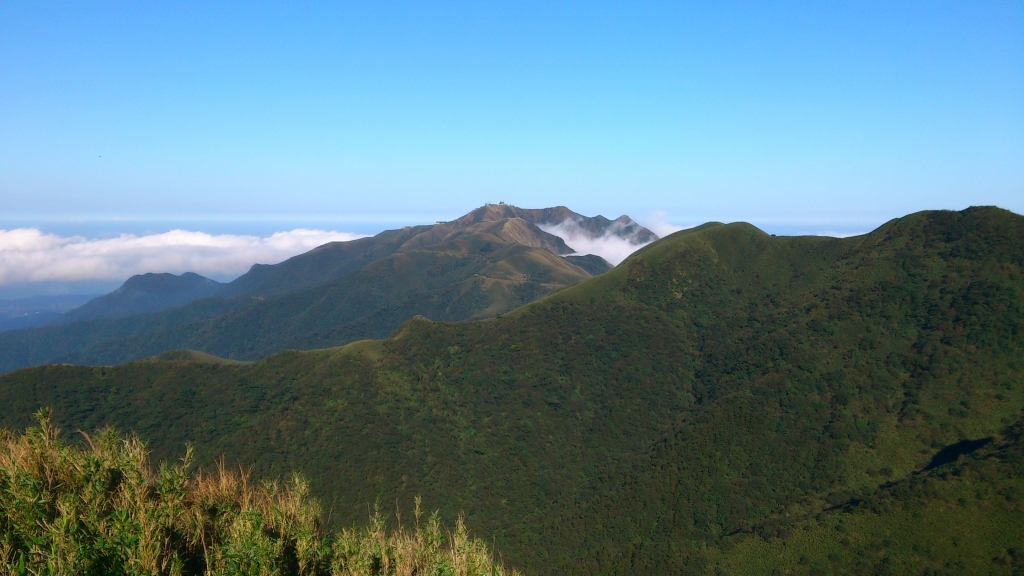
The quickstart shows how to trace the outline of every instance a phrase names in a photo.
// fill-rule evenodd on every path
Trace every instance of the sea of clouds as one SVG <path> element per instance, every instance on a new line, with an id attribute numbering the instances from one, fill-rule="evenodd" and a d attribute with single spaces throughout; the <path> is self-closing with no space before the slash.
<path id="1" fill-rule="evenodd" d="M 123 281 L 136 274 L 169 272 L 176 274 L 192 272 L 222 280 L 232 278 L 245 272 L 254 264 L 275 264 L 328 242 L 354 240 L 367 234 L 299 228 L 266 235 L 213 234 L 197 231 L 179 230 L 150 234 L 124 234 L 109 238 L 89 238 L 82 236 L 62 236 L 34 228 L 0 229 L 0 287 L 49 283 L 77 283 L 95 281 Z M 615 228 L 596 238 L 570 220 L 558 224 L 541 228 L 560 237 L 579 254 L 596 254 L 616 265 L 645 244 L 633 238 L 617 236 Z M 683 228 L 665 222 L 664 213 L 656 213 L 642 224 L 661 237 Z"/>
<path id="2" fill-rule="evenodd" d="M 542 225 L 538 226 L 544 231 L 562 238 L 569 247 L 576 251 L 576 255 L 598 255 L 613 265 L 617 265 L 631 254 L 649 243 L 640 241 L 635 238 L 618 236 L 623 226 L 616 223 L 602 235 L 596 236 L 579 226 L 572 218 L 554 225 Z M 668 223 L 663 212 L 657 212 L 648 219 L 644 220 L 643 225 L 661 238 L 685 228 Z"/>
<path id="3" fill-rule="evenodd" d="M 96 280 L 124 280 L 133 275 L 150 272 L 180 273 L 190 271 L 206 276 L 227 277 L 244 273 L 255 263 L 274 264 L 331 241 L 349 241 L 366 235 L 344 232 L 302 229 L 274 233 L 266 237 L 228 234 L 215 235 L 202 232 L 179 230 L 146 235 L 123 234 L 114 238 L 92 239 L 79 236 L 66 237 L 45 233 L 35 228 L 18 228 L 10 230 L 0 229 L 0 286 L 42 282 L 76 282 Z"/>

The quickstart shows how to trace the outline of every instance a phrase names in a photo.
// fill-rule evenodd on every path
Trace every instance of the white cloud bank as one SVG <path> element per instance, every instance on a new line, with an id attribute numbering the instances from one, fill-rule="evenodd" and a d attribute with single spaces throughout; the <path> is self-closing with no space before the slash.
<path id="1" fill-rule="evenodd" d="M 641 243 L 630 237 L 623 237 L 615 234 L 624 227 L 616 222 L 603 235 L 595 236 L 579 226 L 577 222 L 570 218 L 556 225 L 538 225 L 542 230 L 562 238 L 569 247 L 576 251 L 576 255 L 585 255 L 592 254 L 600 256 L 613 265 L 617 265 L 634 252 L 648 243 Z"/>
<path id="2" fill-rule="evenodd" d="M 652 213 L 651 217 L 643 221 L 642 225 L 649 229 L 661 239 L 671 234 L 682 230 L 689 227 L 678 226 L 667 222 L 667 215 L 663 210 Z"/>
<path id="3" fill-rule="evenodd" d="M 599 256 L 616 266 L 634 252 L 651 242 L 640 242 L 634 235 L 621 235 L 627 224 L 615 221 L 604 234 L 597 236 L 579 226 L 578 222 L 572 219 L 568 219 L 556 225 L 538 225 L 543 231 L 561 237 L 568 246 L 575 250 L 578 255 L 594 254 Z M 669 223 L 666 219 L 666 212 L 654 212 L 651 217 L 643 221 L 642 225 L 661 238 L 687 228 Z"/>
<path id="4" fill-rule="evenodd" d="M 133 275 L 150 272 L 182 273 L 188 271 L 211 276 L 228 276 L 243 273 L 256 263 L 273 264 L 331 241 L 349 241 L 366 235 L 342 232 L 302 229 L 280 232 L 267 237 L 222 234 L 218 235 L 181 230 L 142 236 L 127 234 L 108 239 L 88 239 L 80 236 L 66 237 L 44 233 L 34 228 L 21 228 L 10 230 L 0 229 L 0 286 L 39 282 L 71 282 L 97 280 L 123 280 Z"/>
<path id="5" fill-rule="evenodd" d="M 826 230 L 809 234 L 811 235 L 824 236 L 839 238 L 846 238 L 863 235 L 869 233 L 861 231 L 855 232 L 842 232 L 836 231 Z"/>

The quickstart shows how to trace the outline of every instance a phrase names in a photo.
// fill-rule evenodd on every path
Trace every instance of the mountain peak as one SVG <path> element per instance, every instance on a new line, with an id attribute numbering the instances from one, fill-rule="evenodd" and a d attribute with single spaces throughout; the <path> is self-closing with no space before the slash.
<path id="1" fill-rule="evenodd" d="M 210 287 L 215 290 L 220 283 L 192 272 L 186 272 L 179 275 L 167 273 L 148 273 L 132 276 L 114 292 L 128 293 L 165 294 L 171 294 L 200 287 Z"/>
<path id="2" fill-rule="evenodd" d="M 621 215 L 613 221 L 603 216 L 588 217 L 575 212 L 564 206 L 538 209 L 526 209 L 503 203 L 487 204 L 468 213 L 450 224 L 460 223 L 464 225 L 477 222 L 495 221 L 507 218 L 519 218 L 529 223 L 545 228 L 556 227 L 562 225 L 569 226 L 591 240 L 606 236 L 615 236 L 626 240 L 635 245 L 647 244 L 659 238 L 655 233 L 644 227 L 627 215 Z"/>
<path id="3" fill-rule="evenodd" d="M 54 324 L 64 324 L 97 318 L 116 318 L 142 313 L 154 312 L 176 307 L 197 299 L 213 295 L 223 284 L 191 272 L 187 272 L 177 276 L 169 273 L 149 273 L 133 276 L 114 292 L 91 300 L 85 304 L 66 313 L 55 319 Z"/>

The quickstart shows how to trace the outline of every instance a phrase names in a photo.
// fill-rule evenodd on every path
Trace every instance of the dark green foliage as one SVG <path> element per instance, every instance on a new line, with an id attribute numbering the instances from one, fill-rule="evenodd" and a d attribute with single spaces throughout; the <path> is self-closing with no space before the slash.
<path id="1" fill-rule="evenodd" d="M 707 225 L 655 242 L 606 274 L 489 321 L 449 324 L 413 319 L 386 340 L 304 353 L 289 352 L 246 366 L 180 361 L 145 361 L 114 368 L 44 367 L 0 377 L 3 424 L 17 427 L 27 411 L 49 404 L 67 427 L 86 429 L 107 424 L 135 430 L 164 458 L 191 440 L 203 448 L 198 460 L 208 463 L 225 452 L 271 476 L 299 469 L 343 525 L 365 517 L 365 503 L 381 496 L 406 500 L 417 493 L 449 519 L 463 509 L 470 524 L 491 537 L 511 563 L 538 573 L 692 573 L 713 569 L 716 548 L 759 529 L 789 530 L 771 520 L 812 516 L 920 471 L 945 446 L 995 436 L 1024 409 L 1024 217 L 985 207 L 961 212 L 926 212 L 896 220 L 865 236 L 845 239 L 772 237 L 748 225 Z M 850 563 L 850 553 L 831 549 L 824 561 Z M 821 559 L 806 553 L 809 571 Z"/>
<path id="2" fill-rule="evenodd" d="M 772 569 L 781 574 L 812 574 L 816 571 L 845 574 L 1019 574 L 1024 572 L 1024 556 L 1019 552 L 1024 536 L 1024 449 L 1020 434 L 1024 420 L 1005 430 L 998 441 L 976 444 L 974 451 L 961 454 L 959 458 L 858 495 L 821 514 L 778 518 L 722 540 L 710 553 L 714 564 L 730 574 L 763 574 Z"/>
<path id="3" fill-rule="evenodd" d="M 581 256 L 570 256 L 564 257 L 569 262 L 587 271 L 592 276 L 596 276 L 604 273 L 612 269 L 612 265 L 601 257 L 596 255 L 585 255 Z"/>

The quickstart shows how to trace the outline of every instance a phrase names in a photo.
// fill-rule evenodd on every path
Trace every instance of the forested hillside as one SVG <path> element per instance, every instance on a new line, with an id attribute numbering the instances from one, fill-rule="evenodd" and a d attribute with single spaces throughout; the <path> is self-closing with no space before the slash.
<path id="1" fill-rule="evenodd" d="M 310 352 L 287 352 L 252 364 L 156 359 L 114 367 L 49 366 L 16 372 L 0 377 L 3 426 L 22 427 L 32 410 L 49 405 L 64 429 L 90 429 L 107 424 L 136 431 L 164 459 L 194 440 L 199 462 L 211 463 L 223 454 L 253 465 L 261 476 L 301 470 L 342 525 L 365 518 L 366 503 L 380 496 L 407 501 L 418 494 L 450 520 L 459 512 L 514 565 L 530 573 L 689 573 L 741 567 L 783 548 L 810 550 L 774 564 L 801 573 L 817 570 L 884 573 L 926 558 L 928 570 L 949 570 L 976 557 L 938 549 L 942 538 L 966 538 L 954 531 L 911 532 L 886 554 L 887 520 L 906 523 L 916 512 L 936 523 L 948 522 L 951 497 L 980 531 L 1002 527 L 985 570 L 1011 574 L 1024 543 L 1013 433 L 1024 403 L 1024 217 L 991 207 L 958 212 L 923 212 L 894 221 L 856 238 L 773 237 L 745 224 L 709 224 L 672 235 L 639 251 L 613 271 L 491 320 L 447 324 L 413 318 L 387 339 Z M 943 462 L 966 446 L 1005 451 L 1000 464 Z M 939 475 L 975 469 L 984 496 L 969 500 L 963 485 Z M 912 496 L 923 484 L 942 505 Z M 830 545 L 839 523 L 853 532 Z"/>
<path id="2" fill-rule="evenodd" d="M 952 459 L 933 459 L 925 469 L 898 480 L 889 480 L 886 468 L 876 472 L 885 482 L 876 490 L 864 490 L 818 514 L 775 520 L 723 538 L 719 549 L 714 551 L 717 561 L 728 573 L 758 575 L 772 572 L 862 574 L 1018 574 L 1024 571 L 1024 527 L 1020 518 L 1024 499 L 1024 446 L 1022 442 L 1022 421 L 1017 422 L 996 439 L 958 443 Z"/>

